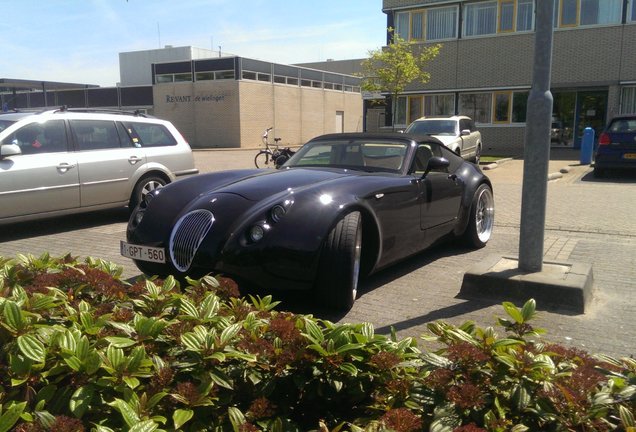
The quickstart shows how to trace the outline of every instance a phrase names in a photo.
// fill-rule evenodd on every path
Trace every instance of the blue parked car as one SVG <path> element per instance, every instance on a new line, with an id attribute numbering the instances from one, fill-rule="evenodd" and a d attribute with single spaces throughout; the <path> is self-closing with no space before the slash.
<path id="1" fill-rule="evenodd" d="M 595 177 L 601 177 L 610 169 L 636 169 L 636 114 L 631 115 L 622 115 L 613 118 L 599 137 L 597 149 L 595 154 L 594 173 Z"/>

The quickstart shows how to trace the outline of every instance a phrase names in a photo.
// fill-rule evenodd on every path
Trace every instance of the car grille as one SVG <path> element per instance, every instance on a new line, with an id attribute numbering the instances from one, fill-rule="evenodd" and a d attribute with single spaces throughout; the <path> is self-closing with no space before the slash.
<path id="1" fill-rule="evenodd" d="M 169 247 L 171 260 L 176 269 L 182 272 L 187 272 L 201 243 L 209 231 L 215 219 L 212 213 L 207 210 L 195 210 L 181 217 L 176 224 L 171 234 Z"/>

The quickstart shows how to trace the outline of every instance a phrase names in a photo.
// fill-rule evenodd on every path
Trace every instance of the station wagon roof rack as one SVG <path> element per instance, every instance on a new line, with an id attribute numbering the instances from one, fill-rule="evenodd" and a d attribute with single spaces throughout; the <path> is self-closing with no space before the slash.
<path id="1" fill-rule="evenodd" d="M 68 112 L 91 113 L 111 114 L 122 115 L 129 115 L 146 118 L 154 118 L 154 116 L 149 115 L 140 111 L 141 110 L 128 111 L 119 109 L 107 108 L 74 108 L 66 106 L 62 106 L 52 112 Z"/>

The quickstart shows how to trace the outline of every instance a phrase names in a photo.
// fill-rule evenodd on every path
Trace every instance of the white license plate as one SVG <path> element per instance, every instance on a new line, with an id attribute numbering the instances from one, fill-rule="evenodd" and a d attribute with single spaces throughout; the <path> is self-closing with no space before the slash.
<path id="1" fill-rule="evenodd" d="M 122 256 L 137 260 L 161 263 L 165 263 L 166 261 L 164 248 L 146 246 L 130 244 L 120 240 L 120 252 Z"/>

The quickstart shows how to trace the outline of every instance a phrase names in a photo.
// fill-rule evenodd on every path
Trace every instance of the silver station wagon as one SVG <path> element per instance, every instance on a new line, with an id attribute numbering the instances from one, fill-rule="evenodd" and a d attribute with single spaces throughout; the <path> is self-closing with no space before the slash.
<path id="1" fill-rule="evenodd" d="M 182 176 L 196 174 L 191 148 L 179 132 L 170 122 L 135 113 L 119 111 L 58 109 L 40 112 L 14 112 L 0 114 L 0 224 L 102 209 L 128 206 L 133 209 L 148 192 L 169 183 Z"/>

